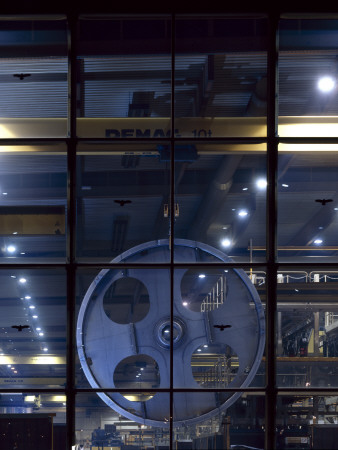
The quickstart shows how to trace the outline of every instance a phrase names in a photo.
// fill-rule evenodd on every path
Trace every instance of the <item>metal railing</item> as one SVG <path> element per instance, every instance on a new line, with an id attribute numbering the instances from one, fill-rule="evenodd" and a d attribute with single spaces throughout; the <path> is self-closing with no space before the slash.
<path id="1" fill-rule="evenodd" d="M 224 388 L 229 385 L 236 375 L 238 368 L 238 356 L 231 356 L 223 355 L 218 357 L 216 362 L 210 369 L 203 373 L 201 383 L 204 387 L 220 388 Z"/>
<path id="2" fill-rule="evenodd" d="M 305 271 L 277 271 L 277 283 L 298 283 L 303 282 L 307 283 L 330 282 L 338 282 L 338 271 L 313 271 L 309 273 Z M 246 272 L 253 284 L 258 285 L 265 284 L 266 276 L 266 272 L 262 271 L 253 271 L 251 270 Z"/>
<path id="3" fill-rule="evenodd" d="M 221 276 L 217 281 L 210 292 L 206 296 L 203 300 L 201 304 L 201 312 L 205 312 L 212 311 L 218 308 L 219 306 L 224 304 L 225 298 L 226 280 L 225 276 Z"/>

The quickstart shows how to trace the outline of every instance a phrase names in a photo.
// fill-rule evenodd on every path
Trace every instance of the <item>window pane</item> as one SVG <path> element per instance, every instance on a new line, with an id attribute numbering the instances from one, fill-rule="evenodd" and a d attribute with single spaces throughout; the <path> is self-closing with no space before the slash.
<path id="1" fill-rule="evenodd" d="M 239 397 L 237 401 L 222 414 L 210 415 L 208 418 L 208 414 L 203 415 L 204 401 L 206 398 L 206 394 L 196 393 L 190 393 L 191 398 L 199 412 L 198 416 L 179 427 L 175 428 L 173 448 L 201 449 L 205 450 L 222 449 L 264 449 L 265 400 L 265 396 L 243 393 L 238 393 Z M 181 411 L 178 409 L 174 411 L 175 416 L 180 415 Z M 176 396 L 181 394 L 174 394 L 174 401 Z"/>
<path id="2" fill-rule="evenodd" d="M 78 135 L 82 137 L 148 137 L 165 137 L 170 130 L 171 74 L 170 38 L 171 26 L 168 17 L 131 18 L 118 18 L 97 19 L 88 17 L 80 19 L 79 28 L 79 50 L 78 63 L 80 75 L 80 85 L 78 101 Z"/>
<path id="3" fill-rule="evenodd" d="M 278 302 L 277 339 L 277 381 L 279 386 L 296 387 L 325 387 L 336 386 L 338 369 L 337 360 L 338 353 L 337 328 L 337 304 L 338 272 L 334 267 L 325 269 L 319 267 L 310 269 L 300 267 L 291 269 L 285 268 L 278 272 L 277 278 L 278 284 L 277 298 Z"/>
<path id="4" fill-rule="evenodd" d="M 2 291 L 0 302 L 1 312 L 0 317 L 1 347 L 0 364 L 1 376 L 0 381 L 2 389 L 14 388 L 43 388 L 64 387 L 66 380 L 66 279 L 64 270 L 42 269 L 17 269 L 0 271 Z"/>
<path id="5" fill-rule="evenodd" d="M 162 394 L 158 401 L 163 411 L 161 425 L 149 423 L 142 418 L 136 411 L 132 410 L 124 415 L 119 412 L 112 409 L 103 401 L 101 393 L 85 393 L 76 395 L 76 444 L 90 445 L 93 450 L 97 448 L 128 448 L 137 448 L 146 447 L 150 448 L 155 445 L 159 448 L 169 448 L 169 424 L 167 423 L 169 414 L 169 394 Z M 145 403 L 144 414 L 150 401 Z M 131 409 L 134 406 L 132 401 L 128 401 Z"/>
<path id="6" fill-rule="evenodd" d="M 78 275 L 78 300 L 77 339 L 78 357 L 81 365 L 78 369 L 78 383 L 82 386 L 90 386 L 94 388 L 110 388 L 135 390 L 168 388 L 170 383 L 170 280 L 168 269 L 139 269 L 125 267 L 125 269 L 105 269 L 100 272 L 90 271 L 81 271 Z M 129 400 L 111 392 L 110 399 L 127 410 L 130 408 Z M 143 399 L 139 397 L 135 401 L 141 406 Z M 155 415 L 156 404 L 151 408 Z"/>
<path id="7" fill-rule="evenodd" d="M 0 88 L 0 138 L 45 137 L 63 137 L 67 135 L 68 95 L 67 27 L 66 20 L 61 18 L 51 19 L 45 20 L 13 20 L 0 22 L 0 75 L 1 79 Z"/>
<path id="8" fill-rule="evenodd" d="M 174 387 L 219 389 L 232 388 L 242 388 L 251 385 L 264 385 L 264 367 L 261 363 L 265 342 L 265 326 L 263 306 L 252 280 L 258 281 L 250 271 L 251 280 L 244 270 L 225 268 L 212 268 L 207 267 L 175 269 L 174 325 L 177 331 L 177 339 L 174 343 Z M 223 394 L 222 403 L 233 404 L 233 393 Z M 204 403 L 211 409 L 216 407 L 215 399 L 213 395 Z M 190 404 L 189 400 L 185 399 L 186 405 Z"/>
<path id="9" fill-rule="evenodd" d="M 336 84 L 337 80 L 336 41 L 337 20 L 303 19 L 284 20 L 280 21 L 279 42 L 280 49 L 279 60 L 279 136 L 337 136 L 336 128 L 338 109 Z"/>
<path id="10" fill-rule="evenodd" d="M 0 147 L 0 162 L 0 218 L 1 262 L 8 263 L 40 261 L 49 262 L 64 261 L 66 249 L 66 216 L 67 194 L 67 164 L 65 146 L 57 144 L 53 145 L 12 146 Z"/>
<path id="11" fill-rule="evenodd" d="M 178 135 L 186 137 L 259 136 L 266 136 L 266 74 L 267 70 L 266 43 L 266 20 L 261 17 L 250 19 L 200 16 L 194 18 L 178 17 L 176 25 L 175 94 L 175 126 Z"/>
<path id="12" fill-rule="evenodd" d="M 310 393 L 308 394 L 281 395 L 277 400 L 277 448 L 306 448 L 312 448 L 317 450 L 326 449 L 332 449 L 336 448 L 336 434 L 337 414 L 336 410 L 337 398 L 335 395 L 314 395 Z"/>
<path id="13" fill-rule="evenodd" d="M 251 145 L 237 144 L 190 144 L 188 145 L 177 145 L 175 149 L 175 237 L 181 239 L 187 239 L 210 245 L 226 253 L 235 261 L 264 261 L 266 235 L 265 231 L 266 185 L 266 157 L 264 144 Z"/>
<path id="14" fill-rule="evenodd" d="M 156 144 L 148 145 L 133 144 L 129 145 L 107 145 L 94 144 L 78 147 L 78 165 L 81 170 L 81 184 L 77 192 L 78 200 L 78 255 L 83 259 L 110 261 L 126 251 L 134 252 L 131 248 L 157 239 L 168 239 L 170 219 L 168 215 L 170 176 L 170 151 L 164 151 L 161 146 Z M 151 262 L 156 260 L 148 257 L 144 262 Z M 162 259 L 163 263 L 169 259 Z"/>
<path id="15" fill-rule="evenodd" d="M 43 450 L 61 450 L 66 448 L 66 396 L 59 393 L 38 393 L 34 392 L 1 394 L 0 403 L 0 442 L 1 448 L 6 449 L 19 448 L 30 450 L 36 449 Z"/>
<path id="16" fill-rule="evenodd" d="M 337 239 L 336 226 L 338 214 L 337 180 L 338 154 L 334 150 L 335 146 L 319 144 L 301 145 L 281 144 L 279 153 L 278 184 L 278 255 L 280 261 L 313 261 L 313 257 L 323 262 L 328 261 L 337 261 Z"/>

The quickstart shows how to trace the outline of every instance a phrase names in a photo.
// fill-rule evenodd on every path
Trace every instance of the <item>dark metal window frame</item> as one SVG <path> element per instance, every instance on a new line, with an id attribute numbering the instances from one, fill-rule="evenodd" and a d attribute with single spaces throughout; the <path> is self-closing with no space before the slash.
<path id="1" fill-rule="evenodd" d="M 284 391 L 309 394 L 338 392 L 335 388 L 320 388 L 308 390 L 308 388 L 277 388 L 276 383 L 276 329 L 275 325 L 277 306 L 276 292 L 277 284 L 277 271 L 285 267 L 300 267 L 298 263 L 278 263 L 277 258 L 277 191 L 276 186 L 278 162 L 278 142 L 311 143 L 338 143 L 338 139 L 310 138 L 278 138 L 277 116 L 278 106 L 277 90 L 278 64 L 278 30 L 279 14 L 269 13 L 267 17 L 269 25 L 268 40 L 268 96 L 267 137 L 259 140 L 267 143 L 267 176 L 268 182 L 266 207 L 267 211 L 267 235 L 266 239 L 267 251 L 265 263 L 252 263 L 251 268 L 267 267 L 266 336 L 266 385 L 264 389 L 245 388 L 241 391 L 265 393 L 265 445 L 267 449 L 275 449 L 276 407 L 278 394 Z M 75 378 L 75 327 L 76 273 L 79 268 L 90 267 L 94 268 L 113 267 L 108 264 L 89 264 L 76 262 L 76 152 L 78 142 L 91 140 L 78 138 L 76 131 L 76 117 L 77 53 L 76 48 L 78 16 L 69 14 L 68 18 L 69 32 L 68 44 L 69 72 L 69 136 L 63 139 L 0 139 L 0 145 L 29 144 L 48 142 L 61 142 L 67 144 L 67 159 L 68 165 L 67 186 L 68 229 L 66 259 L 65 264 L 2 264 L 1 268 L 64 268 L 67 275 L 67 382 L 65 389 L 54 389 L 53 392 L 64 392 L 67 397 L 66 415 L 67 427 L 67 438 L 66 449 L 70 450 L 75 441 L 76 394 L 83 392 L 97 392 L 93 389 L 81 389 L 76 387 Z M 186 140 L 174 136 L 175 103 L 174 99 L 175 73 L 175 14 L 171 14 L 172 27 L 171 82 L 172 91 L 171 112 L 171 137 L 162 139 L 172 147 L 171 166 L 171 211 L 174 210 L 175 201 L 173 189 L 175 164 L 174 159 L 175 144 Z M 169 393 L 170 401 L 170 415 L 173 415 L 172 404 L 174 393 L 181 391 L 173 386 L 173 356 L 171 351 L 171 368 Z M 173 261 L 173 245 L 171 245 L 171 261 L 163 266 L 170 268 L 172 289 L 174 281 L 173 275 L 174 269 L 181 266 Z M 254 138 L 231 138 L 231 141 L 253 143 L 258 141 Z M 122 142 L 138 142 L 136 138 L 124 138 Z M 14 389 L 10 392 L 30 392 L 31 389 Z M 173 426 L 171 421 L 170 432 L 171 444 L 173 441 Z M 171 230 L 174 230 L 174 215 L 171 213 Z M 216 142 L 228 142 L 227 138 L 216 138 Z M 36 392 L 50 392 L 50 389 L 35 389 Z M 150 264 L 142 264 L 142 268 L 155 267 Z M 321 267 L 332 266 L 332 264 L 319 263 Z M 319 265 L 307 263 L 308 269 Z M 242 267 L 246 264 L 232 264 L 236 267 Z M 173 301 L 171 301 L 171 317 L 173 312 Z M 170 240 L 173 244 L 173 232 Z M 142 143 L 147 141 L 142 137 Z M 105 142 L 110 140 L 106 137 Z"/>

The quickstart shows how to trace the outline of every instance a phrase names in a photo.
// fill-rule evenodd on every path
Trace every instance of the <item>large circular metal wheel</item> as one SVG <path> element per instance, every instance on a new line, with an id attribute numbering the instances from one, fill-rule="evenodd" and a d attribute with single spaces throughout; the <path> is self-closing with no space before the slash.
<path id="1" fill-rule="evenodd" d="M 232 391 L 224 392 L 222 388 L 243 388 L 249 386 L 258 370 L 264 350 L 265 328 L 264 313 L 258 294 L 251 281 L 244 271 L 221 266 L 212 267 L 212 262 L 231 262 L 230 258 L 215 248 L 195 241 L 175 239 L 174 262 L 190 264 L 189 268 L 179 267 L 174 270 L 173 318 L 170 317 L 170 270 L 166 268 L 128 268 L 128 263 L 168 263 L 170 257 L 169 240 L 153 241 L 134 247 L 114 259 L 111 263 L 126 263 L 126 269 L 103 269 L 95 278 L 84 297 L 79 311 L 77 325 L 77 346 L 79 358 L 85 375 L 93 388 L 105 389 L 118 389 L 122 392 L 99 392 L 98 394 L 106 404 L 127 418 L 147 425 L 165 427 L 170 423 L 169 393 L 160 390 L 170 388 L 170 346 L 173 345 L 173 388 L 181 388 L 173 394 L 173 418 L 174 426 L 188 425 L 202 421 L 224 411 L 240 397 L 241 393 Z M 156 393 L 147 393 L 144 389 L 159 389 Z M 217 392 L 203 391 L 203 388 L 217 389 Z M 185 388 L 197 390 L 193 392 L 182 392 Z M 202 270 L 200 264 L 194 268 L 196 262 L 205 263 Z M 123 394 L 123 389 L 129 389 L 128 393 Z"/>

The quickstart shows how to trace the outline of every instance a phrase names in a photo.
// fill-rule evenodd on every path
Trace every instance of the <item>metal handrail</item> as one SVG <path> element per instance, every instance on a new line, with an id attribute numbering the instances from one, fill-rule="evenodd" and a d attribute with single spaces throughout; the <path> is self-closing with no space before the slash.
<path id="1" fill-rule="evenodd" d="M 319 277 L 319 279 L 322 278 L 324 279 L 324 282 L 326 282 L 328 278 L 329 279 L 338 280 L 338 271 L 313 271 L 309 273 L 310 282 L 311 281 L 313 281 L 314 275 L 319 274 L 319 275 L 322 274 L 324 275 L 321 277 Z M 330 274 L 337 274 L 337 277 L 330 277 L 329 273 Z"/>
<path id="2" fill-rule="evenodd" d="M 211 290 L 206 296 L 203 300 L 201 304 L 201 312 L 211 311 L 218 308 L 219 306 L 224 304 L 225 298 L 225 294 L 226 278 L 223 276 L 221 276 Z"/>

